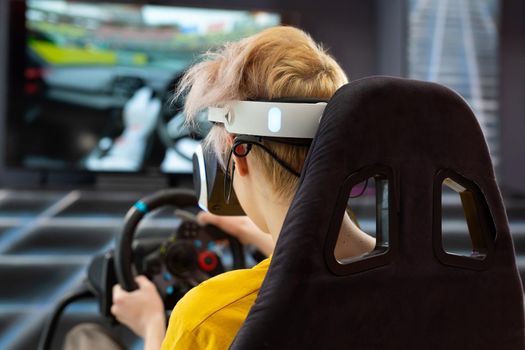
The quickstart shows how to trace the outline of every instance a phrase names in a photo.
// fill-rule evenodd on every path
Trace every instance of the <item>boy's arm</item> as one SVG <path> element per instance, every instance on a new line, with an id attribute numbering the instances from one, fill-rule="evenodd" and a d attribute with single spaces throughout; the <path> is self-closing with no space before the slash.
<path id="1" fill-rule="evenodd" d="M 151 326 L 147 328 L 144 338 L 144 350 L 158 350 L 160 349 L 166 333 L 165 318 L 164 314 L 158 316 L 161 316 L 162 320 L 152 320 Z"/>
<path id="2" fill-rule="evenodd" d="M 166 319 L 164 307 L 162 300 L 154 284 L 144 276 L 137 276 L 135 280 L 140 288 L 131 292 L 124 291 L 118 284 L 113 287 L 113 304 L 110 310 L 117 320 L 132 330 L 137 335 L 144 339 L 144 350 L 159 350 L 161 346 L 165 333 L 166 327 Z"/>
<path id="3" fill-rule="evenodd" d="M 262 231 L 246 216 L 222 216 L 216 215 L 206 212 L 200 212 L 197 217 L 199 222 L 202 224 L 210 224 L 216 226 L 225 232 L 235 237 L 243 244 L 252 244 L 258 248 L 261 252 L 267 256 L 270 256 L 273 252 L 275 244 L 270 234 Z"/>

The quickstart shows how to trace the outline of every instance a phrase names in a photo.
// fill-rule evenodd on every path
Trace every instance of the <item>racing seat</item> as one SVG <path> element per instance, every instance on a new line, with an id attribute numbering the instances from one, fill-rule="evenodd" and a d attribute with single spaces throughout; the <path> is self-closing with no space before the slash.
<path id="1" fill-rule="evenodd" d="M 234 350 L 258 349 L 525 349 L 523 290 L 517 268 L 507 219 L 484 137 L 474 115 L 462 98 L 452 91 L 438 84 L 388 77 L 370 77 L 343 86 L 328 103 L 302 172 L 299 188 L 286 217 L 268 272 L 255 303 L 230 348 Z M 388 181 L 388 238 L 374 252 L 347 262 L 338 262 L 334 256 L 334 247 L 351 188 L 371 175 Z M 451 254 L 443 248 L 441 233 L 441 196 L 443 183 L 452 183 L 460 194 L 473 246 L 472 255 Z"/>

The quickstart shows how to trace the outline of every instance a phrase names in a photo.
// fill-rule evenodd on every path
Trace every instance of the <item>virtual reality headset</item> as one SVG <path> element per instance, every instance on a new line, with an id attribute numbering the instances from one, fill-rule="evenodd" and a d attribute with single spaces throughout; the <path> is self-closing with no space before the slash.
<path id="1" fill-rule="evenodd" d="M 228 108 L 208 107 L 208 118 L 210 122 L 223 124 L 226 130 L 230 133 L 240 135 L 251 135 L 270 140 L 275 139 L 290 140 L 293 145 L 294 140 L 309 140 L 313 139 L 326 106 L 326 102 L 317 100 L 295 100 L 286 102 L 264 101 L 236 101 Z M 245 215 L 233 190 L 227 202 L 224 182 L 225 174 L 213 151 L 199 145 L 193 156 L 193 176 L 195 189 L 198 197 L 199 205 L 202 209 L 218 215 Z"/>

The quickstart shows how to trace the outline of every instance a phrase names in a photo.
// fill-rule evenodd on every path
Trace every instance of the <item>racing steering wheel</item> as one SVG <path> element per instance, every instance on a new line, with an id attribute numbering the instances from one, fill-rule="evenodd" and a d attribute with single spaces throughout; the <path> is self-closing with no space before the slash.
<path id="1" fill-rule="evenodd" d="M 173 206 L 177 208 L 197 207 L 197 200 L 193 191 L 182 189 L 170 189 L 160 191 L 137 201 L 127 213 L 121 234 L 117 237 L 114 264 L 117 280 L 124 290 L 132 291 L 138 288 L 133 275 L 137 273 L 145 274 L 156 286 L 163 300 L 166 309 L 171 309 L 175 304 L 187 291 L 201 282 L 215 275 L 225 271 L 223 258 L 230 255 L 233 261 L 232 269 L 245 268 L 243 245 L 236 239 L 211 225 L 200 226 L 189 212 L 175 212 L 183 220 L 175 234 L 161 244 L 154 243 L 154 248 L 149 250 L 145 256 L 141 256 L 134 243 L 135 233 L 139 224 L 145 215 L 164 206 Z M 225 254 L 219 254 L 218 245 L 224 248 Z"/>

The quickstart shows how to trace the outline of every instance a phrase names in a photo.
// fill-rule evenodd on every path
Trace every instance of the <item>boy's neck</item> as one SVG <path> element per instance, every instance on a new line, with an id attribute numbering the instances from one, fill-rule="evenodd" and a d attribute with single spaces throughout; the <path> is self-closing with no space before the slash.
<path id="1" fill-rule="evenodd" d="M 280 233 L 287 213 L 290 206 L 290 203 L 278 203 L 274 202 L 267 206 L 265 218 L 266 224 L 269 231 L 272 237 L 274 242 L 277 242 Z"/>
<path id="2" fill-rule="evenodd" d="M 375 246 L 375 239 L 371 236 L 364 232 L 356 225 L 351 220 L 346 212 L 342 222 L 340 231 L 334 252 L 336 259 L 341 260 L 361 255 L 369 252 L 373 250 Z M 287 213 L 290 206 L 291 200 L 289 201 L 275 201 L 266 204 L 265 217 L 267 227 L 274 241 L 276 243 L 280 233 Z"/>

